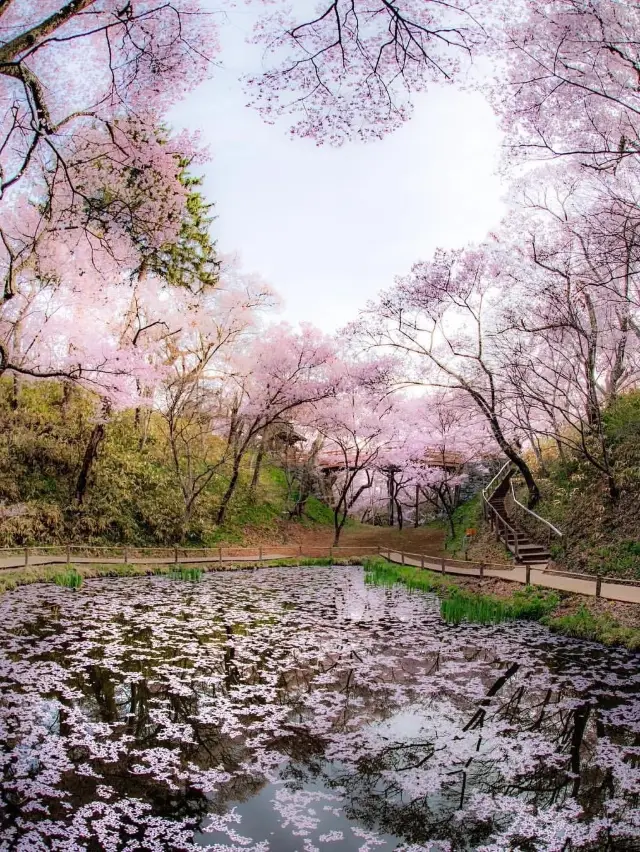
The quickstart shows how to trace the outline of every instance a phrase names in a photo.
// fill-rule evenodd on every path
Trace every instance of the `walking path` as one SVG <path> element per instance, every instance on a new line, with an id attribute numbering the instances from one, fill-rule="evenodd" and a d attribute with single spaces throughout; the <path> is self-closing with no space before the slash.
<path id="1" fill-rule="evenodd" d="M 523 584 L 527 584 L 527 571 L 531 584 L 583 595 L 601 597 L 606 599 L 640 604 L 640 584 L 634 581 L 622 582 L 607 578 L 599 578 L 540 569 L 532 566 L 518 565 L 501 567 L 496 565 L 484 566 L 459 563 L 453 565 L 451 560 L 444 560 L 419 554 L 408 554 L 397 551 L 384 550 L 381 554 L 394 563 L 426 568 L 448 574 L 479 577 L 493 577 Z"/>
<path id="2" fill-rule="evenodd" d="M 292 558 L 291 554 L 265 552 L 261 558 L 255 555 L 247 556 L 224 556 L 220 561 L 217 556 L 196 556 L 182 557 L 178 560 L 180 564 L 193 563 L 212 563 L 249 562 L 284 559 Z M 26 564 L 30 567 L 41 565 L 60 564 L 66 564 L 67 560 L 65 555 L 42 556 L 38 555 L 30 555 Z M 72 564 L 123 564 L 123 557 L 77 557 L 73 556 Z M 133 557 L 126 560 L 129 564 L 156 564 L 161 565 L 172 564 L 176 561 L 172 558 L 156 557 Z M 0 558 L 0 570 L 21 567 L 25 567 L 25 556 Z"/>
<path id="3" fill-rule="evenodd" d="M 269 560 L 357 555 L 383 555 L 391 562 L 425 568 L 452 575 L 498 578 L 522 584 L 529 583 L 563 591 L 613 600 L 640 604 L 640 581 L 621 581 L 611 578 L 601 578 L 549 570 L 536 565 L 484 564 L 458 561 L 428 554 L 408 553 L 384 548 L 364 547 L 306 547 L 296 546 L 280 546 L 277 550 L 264 550 L 260 548 L 232 548 L 200 549 L 191 554 L 187 549 L 149 548 L 151 553 L 145 554 L 142 549 L 73 547 L 68 549 L 54 546 L 48 554 L 46 548 L 0 550 L 0 569 L 22 568 L 58 564 L 118 564 L 159 565 L 204 563 L 221 565 L 233 563 L 265 562 Z M 74 554 L 73 549 L 84 551 L 87 555 Z"/>

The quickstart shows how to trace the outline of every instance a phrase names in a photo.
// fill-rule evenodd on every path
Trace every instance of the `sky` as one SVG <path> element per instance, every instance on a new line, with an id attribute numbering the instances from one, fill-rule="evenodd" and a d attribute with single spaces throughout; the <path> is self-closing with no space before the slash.
<path id="1" fill-rule="evenodd" d="M 211 161 L 197 168 L 204 175 L 204 195 L 215 204 L 216 220 L 211 227 L 221 253 L 238 253 L 245 271 L 260 273 L 283 297 L 282 319 L 295 323 L 308 320 L 329 333 L 340 328 L 356 317 L 359 309 L 418 261 L 428 259 L 436 247 L 451 248 L 482 239 L 503 217 L 505 188 L 496 173 L 501 139 L 492 111 L 480 94 L 462 91 L 452 86 L 435 86 L 415 100 L 414 118 L 382 141 L 318 147 L 313 141 L 288 138 L 286 126 L 265 124 L 256 112 L 247 107 L 239 76 L 255 69 L 260 55 L 244 41 L 250 25 L 249 17 L 241 12 L 230 16 L 222 31 L 221 68 L 173 111 L 173 126 L 199 132 L 201 143 L 209 147 Z"/>

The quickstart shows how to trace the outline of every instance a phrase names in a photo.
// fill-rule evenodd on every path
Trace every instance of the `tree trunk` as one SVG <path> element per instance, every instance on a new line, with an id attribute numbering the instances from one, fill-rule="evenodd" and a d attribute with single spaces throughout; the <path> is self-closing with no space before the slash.
<path id="1" fill-rule="evenodd" d="M 334 513 L 334 538 L 332 546 L 336 548 L 339 544 L 339 541 L 342 530 L 346 521 L 347 511 L 343 511 L 341 519 L 339 519 L 339 514 L 337 510 Z"/>
<path id="2" fill-rule="evenodd" d="M 453 513 L 448 511 L 445 506 L 445 510 L 450 528 L 451 538 L 454 539 L 455 537 L 455 527 L 453 519 Z"/>
<path id="3" fill-rule="evenodd" d="M 619 500 L 620 496 L 620 490 L 616 481 L 614 477 L 611 473 L 607 473 L 607 482 L 610 499 L 615 503 Z"/>
<path id="4" fill-rule="evenodd" d="M 105 423 L 100 423 L 95 425 L 92 431 L 86 448 L 80 473 L 77 480 L 75 496 L 78 503 L 82 505 L 88 487 L 89 479 L 94 463 L 97 457 L 99 447 L 103 440 L 105 435 Z"/>
<path id="5" fill-rule="evenodd" d="M 218 512 L 216 522 L 218 525 L 222 525 L 224 522 L 228 505 L 234 493 L 238 481 L 241 458 L 238 458 L 234 463 L 232 474 L 229 484 L 221 502 Z"/>
<path id="6" fill-rule="evenodd" d="M 416 484 L 415 489 L 415 511 L 414 526 L 416 529 L 419 525 L 419 485 Z"/>
<path id="7" fill-rule="evenodd" d="M 61 405 L 61 413 L 62 421 L 66 422 L 69 406 L 71 400 L 73 388 L 71 382 L 63 382 Z"/>
<path id="8" fill-rule="evenodd" d="M 488 408 L 481 395 L 469 390 L 470 394 L 488 421 L 493 435 L 496 441 L 509 460 L 514 463 L 522 475 L 528 488 L 528 507 L 533 508 L 540 499 L 539 489 L 528 465 L 504 435 L 495 412 Z"/>
<path id="9" fill-rule="evenodd" d="M 256 457 L 252 478 L 249 491 L 251 496 L 254 497 L 258 483 L 264 456 L 264 451 L 265 437 L 263 436 Z"/>
<path id="10" fill-rule="evenodd" d="M 513 451 L 509 452 L 504 452 L 516 466 L 522 475 L 528 488 L 528 499 L 527 504 L 530 509 L 534 507 L 539 501 L 540 497 L 540 493 L 537 485 L 529 467 L 525 461 L 518 454 Z"/>
<path id="11" fill-rule="evenodd" d="M 394 500 L 396 508 L 396 512 L 398 521 L 399 532 L 403 530 L 403 516 L 402 507 L 400 502 L 397 498 L 397 495 L 394 495 Z"/>
<path id="12" fill-rule="evenodd" d="M 522 475 L 528 490 L 528 508 L 532 508 L 538 503 L 540 496 L 538 487 L 527 463 L 506 439 L 496 419 L 492 418 L 490 423 L 493 434 L 500 447 L 509 460 L 516 466 Z"/>
<path id="13" fill-rule="evenodd" d="M 18 409 L 19 403 L 19 382 L 18 377 L 15 373 L 12 379 L 12 384 L 10 404 L 10 408 L 14 411 Z"/>

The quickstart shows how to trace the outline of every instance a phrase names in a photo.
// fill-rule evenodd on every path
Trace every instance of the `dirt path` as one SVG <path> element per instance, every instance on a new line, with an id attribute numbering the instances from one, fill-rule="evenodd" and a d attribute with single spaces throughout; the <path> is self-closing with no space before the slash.
<path id="1" fill-rule="evenodd" d="M 424 527 L 406 528 L 401 532 L 396 528 L 367 525 L 346 526 L 339 541 L 342 546 L 360 547 L 371 546 L 375 550 L 378 546 L 395 548 L 408 551 L 428 552 L 439 556 L 443 551 L 445 532 Z M 291 541 L 310 546 L 331 546 L 333 538 L 333 530 L 330 526 L 325 527 L 305 528 L 298 524 L 290 524 L 288 530 Z"/>

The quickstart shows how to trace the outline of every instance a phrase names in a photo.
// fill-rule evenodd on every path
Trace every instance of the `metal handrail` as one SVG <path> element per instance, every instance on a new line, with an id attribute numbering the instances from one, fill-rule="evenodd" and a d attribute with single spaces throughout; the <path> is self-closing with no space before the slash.
<path id="1" fill-rule="evenodd" d="M 510 483 L 511 494 L 514 501 L 517 505 L 534 518 L 546 526 L 559 537 L 563 537 L 563 533 L 547 520 L 543 518 L 521 503 L 516 497 L 513 482 L 513 478 Z"/>
<path id="2" fill-rule="evenodd" d="M 503 481 L 505 477 L 505 473 L 511 468 L 511 462 L 509 459 L 500 469 L 488 484 L 482 491 L 482 495 L 485 519 L 489 519 L 489 512 L 493 513 L 495 520 L 491 517 L 491 527 L 495 527 L 498 538 L 500 533 L 500 527 L 502 524 L 505 545 L 508 547 L 507 540 L 507 531 L 511 532 L 513 537 L 514 549 L 514 554 L 516 561 L 520 561 L 519 544 L 517 531 L 513 528 L 491 503 L 488 495 L 494 483 Z M 492 493 L 497 490 L 497 484 Z"/>
<path id="3" fill-rule="evenodd" d="M 500 531 L 500 524 L 502 525 L 504 533 L 504 542 L 508 547 L 506 531 L 508 530 L 512 533 L 514 542 L 514 555 L 517 561 L 520 561 L 518 534 L 516 530 L 505 520 L 491 503 L 485 497 L 485 506 L 488 507 L 495 516 L 495 526 L 498 536 Z"/>
<path id="4" fill-rule="evenodd" d="M 482 495 L 485 501 L 489 501 L 487 495 L 493 483 L 501 477 L 504 471 L 511 467 L 511 462 L 509 459 L 500 469 L 495 475 L 492 479 L 482 491 Z"/>

